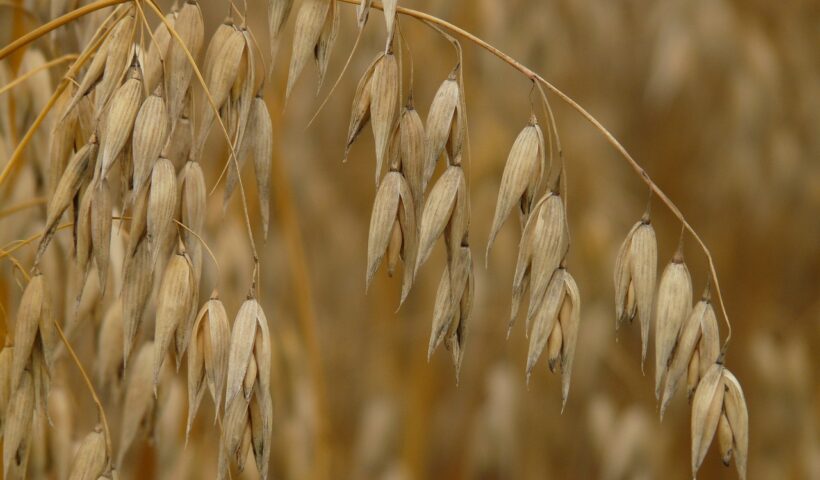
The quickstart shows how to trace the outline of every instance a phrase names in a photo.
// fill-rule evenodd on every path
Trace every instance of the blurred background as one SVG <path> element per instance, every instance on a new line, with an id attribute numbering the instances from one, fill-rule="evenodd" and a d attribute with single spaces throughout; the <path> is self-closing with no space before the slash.
<path id="1" fill-rule="evenodd" d="M 260 251 L 262 264 L 260 296 L 276 341 L 272 478 L 313 478 L 317 463 L 327 464 L 332 479 L 690 478 L 690 407 L 680 391 L 661 424 L 658 419 L 651 369 L 641 374 L 638 325 L 615 332 L 613 266 L 618 247 L 645 207 L 648 189 L 595 129 L 556 97 L 551 98 L 567 164 L 569 223 L 573 241 L 568 264 L 582 295 L 581 325 L 569 401 L 561 413 L 560 380 L 541 363 L 527 387 L 524 372 L 527 343 L 521 324 L 505 339 L 513 271 L 520 232 L 512 220 L 502 229 L 485 270 L 483 254 L 506 158 L 515 137 L 526 124 L 534 98 L 529 80 L 485 51 L 465 43 L 463 64 L 470 136 L 469 177 L 472 207 L 471 236 L 475 260 L 476 298 L 459 385 L 446 352 L 439 350 L 428 364 L 426 354 L 436 288 L 445 259 L 441 246 L 421 271 L 406 304 L 397 312 L 401 278 L 389 278 L 382 269 L 366 296 L 364 286 L 368 227 L 374 195 L 374 149 L 369 126 L 342 164 L 351 101 L 359 77 L 385 42 L 382 15 L 375 11 L 347 74 L 317 121 L 305 127 L 347 58 L 356 36 L 355 7 L 340 4 L 342 26 L 322 93 L 316 99 L 315 68 L 309 65 L 285 108 L 283 101 L 295 9 L 265 95 L 274 121 L 274 199 L 271 235 Z M 399 5 L 428 12 L 473 32 L 536 71 L 578 101 L 616 136 L 682 211 L 712 251 L 734 332 L 725 363 L 743 385 L 750 414 L 749 478 L 820 478 L 820 233 L 820 3 L 812 0 L 625 0 L 504 0 L 407 0 Z M 183 373 L 169 383 L 150 442 L 130 452 L 123 474 L 170 478 L 209 478 L 215 466 L 216 435 L 206 401 L 188 447 L 184 449 L 185 381 Z M 250 267 L 237 195 L 223 217 L 219 191 L 211 199 L 206 238 L 222 266 L 221 295 L 232 317 L 249 289 Z M 401 18 L 400 27 L 414 60 L 415 105 L 424 120 L 437 87 L 457 62 L 452 47 L 433 30 L 411 19 Z M 53 384 L 77 407 L 72 440 L 77 440 L 94 425 L 94 410 L 71 363 L 60 362 Z M 659 269 L 671 258 L 681 227 L 673 216 L 655 201 L 652 216 L 659 240 Z M 88 312 L 94 320 L 77 328 L 73 338 L 86 366 L 95 363 L 95 328 L 116 295 L 110 294 Z M 43 210 L 0 219 L 2 245 L 40 231 Z M 698 296 L 705 286 L 708 264 L 692 238 L 686 237 L 686 259 Z M 21 293 L 9 262 L 0 263 L 0 296 L 6 312 L 14 312 Z M 3 190 L 2 206 L 38 196 L 36 182 L 23 172 L 13 188 Z M 724 468 L 713 445 L 698 478 L 736 478 L 734 467 Z M 266 46 L 266 13 L 263 1 L 248 1 L 250 27 Z M 209 32 L 225 17 L 221 2 L 201 2 Z M 211 186 L 228 152 L 214 134 L 215 159 L 205 172 Z M 207 260 L 201 294 L 210 292 L 216 272 Z M 121 402 L 109 391 L 105 407 L 116 420 Z M 250 186 L 251 218 L 258 223 L 254 186 Z M 24 265 L 32 263 L 33 247 L 18 254 Z M 0 5 L 4 32 L 12 13 Z M 0 158 L 7 159 L 14 145 L 3 144 Z M 33 161 L 44 149 L 29 148 L 28 159 Z M 721 340 L 728 333 L 721 317 Z M 315 333 L 304 328 L 315 320 Z"/>

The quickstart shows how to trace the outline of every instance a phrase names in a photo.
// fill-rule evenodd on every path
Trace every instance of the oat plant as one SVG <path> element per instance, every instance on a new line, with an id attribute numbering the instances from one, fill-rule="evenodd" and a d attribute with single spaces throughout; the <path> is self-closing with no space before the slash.
<path id="1" fill-rule="evenodd" d="M 355 15 L 359 31 L 355 53 L 374 10 L 384 11 L 384 47 L 361 74 L 354 93 L 345 144 L 337 146 L 346 159 L 354 142 L 373 131 L 376 187 L 367 244 L 365 288 L 370 288 L 381 266 L 392 276 L 401 270 L 401 308 L 422 268 L 441 272 L 427 345 L 428 359 L 443 345 L 451 356 L 457 381 L 462 364 L 470 361 L 469 329 L 475 301 L 475 269 L 495 253 L 490 249 L 502 228 L 521 231 L 511 295 L 508 336 L 521 316 L 529 346 L 525 368 L 528 380 L 544 356 L 550 372 L 561 373 L 562 404 L 567 405 L 580 323 L 583 321 L 583 288 L 571 275 L 569 218 L 570 166 L 564 156 L 551 99 L 566 103 L 596 128 L 647 186 L 649 197 L 682 225 L 679 247 L 658 278 L 658 246 L 649 207 L 628 232 L 615 261 L 615 328 L 632 323 L 637 316 L 641 346 L 641 369 L 654 337 L 655 393 L 662 417 L 684 380 L 691 401 L 691 462 L 693 476 L 716 436 L 723 463 L 733 462 L 744 479 L 748 454 L 748 413 L 739 380 L 724 366 L 726 350 L 732 332 L 711 253 L 681 212 L 649 175 L 593 116 L 547 80 L 490 44 L 449 22 L 396 4 L 395 0 L 267 0 L 269 43 L 261 44 L 245 19 L 260 13 L 229 2 L 175 1 L 173 9 L 164 12 L 154 0 L 101 0 L 71 9 L 75 2 L 53 0 L 48 10 L 34 14 L 54 19 L 23 35 L 1 50 L 3 75 L 10 81 L 0 91 L 7 96 L 16 88 L 37 101 L 18 106 L 27 117 L 23 135 L 15 131 L 18 119 L 2 117 L 0 133 L 14 148 L 0 175 L 0 188 L 20 178 L 21 171 L 31 168 L 41 181 L 42 201 L 11 207 L 14 212 L 44 204 L 37 235 L 1 247 L 0 257 L 13 263 L 21 290 L 16 311 L 7 311 L 6 342 L 0 356 L 0 422 L 5 478 L 26 478 L 33 446 L 39 442 L 31 425 L 48 412 L 52 378 L 70 371 L 57 366 L 67 351 L 98 409 L 98 425 L 84 426 L 83 439 L 59 478 L 115 478 L 156 426 L 159 406 L 173 396 L 174 377 L 187 375 L 186 443 L 203 401 L 210 403 L 215 417 L 210 428 L 218 438 L 217 479 L 251 467 L 267 478 L 275 409 L 272 396 L 277 320 L 264 312 L 258 297 L 264 292 L 254 226 L 267 239 L 272 191 L 289 198 L 281 167 L 273 163 L 277 134 L 264 94 L 280 92 L 284 105 L 305 72 L 315 62 L 319 90 L 331 72 L 327 69 L 340 30 L 340 16 Z M 463 42 L 493 54 L 530 81 L 536 99 L 510 149 L 501 179 L 487 248 L 473 249 L 484 240 L 471 235 L 469 110 L 464 80 Z M 234 245 L 252 264 L 238 311 L 229 311 L 220 295 L 220 266 L 204 228 L 210 196 L 223 183 L 222 207 L 226 216 L 236 195 L 241 203 L 247 246 Z M 420 74 L 399 20 L 420 21 L 454 47 L 450 72 L 434 80 L 441 83 L 432 99 L 415 95 L 412 77 Z M 107 294 L 116 299 L 95 326 L 98 350 L 93 369 L 94 383 L 72 347 L 72 334 Z M 684 259 L 684 241 L 692 238 L 708 262 L 711 277 L 693 307 L 693 283 Z M 302 322 L 319 404 L 327 401 L 315 328 L 309 313 Z M 287 84 L 269 87 L 290 17 L 294 20 Z M 251 158 L 259 206 L 250 208 L 243 165 Z M 205 35 L 204 8 L 228 14 L 210 37 Z M 69 68 L 55 85 L 36 74 L 69 62 Z M 98 390 L 125 406 L 113 419 L 104 408 Z M 30 266 L 15 257 L 29 243 L 38 247 Z M 283 229 L 294 231 L 294 214 L 290 203 L 284 203 Z M 300 256 L 298 228 L 289 235 L 290 255 Z M 434 266 L 430 255 L 441 243 L 445 262 Z M 718 315 L 728 327 L 722 346 L 719 338 Z M 206 185 L 204 172 L 219 172 L 215 185 Z M 422 101 L 430 105 L 425 120 L 414 106 Z M 324 463 L 316 476 L 334 476 Z M 225 156 L 207 142 L 222 141 Z M 327 429 L 327 419 L 319 417 L 317 430 Z"/>

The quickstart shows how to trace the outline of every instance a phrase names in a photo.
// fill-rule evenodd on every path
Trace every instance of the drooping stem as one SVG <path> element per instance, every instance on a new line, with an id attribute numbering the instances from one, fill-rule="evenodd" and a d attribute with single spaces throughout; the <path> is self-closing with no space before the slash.
<path id="1" fill-rule="evenodd" d="M 569 96 L 550 82 L 504 52 L 473 34 L 451 23 L 426 13 L 403 7 L 397 7 L 397 13 L 439 26 L 463 38 L 489 52 L 520 72 L 532 81 L 540 83 L 592 124 L 621 155 L 646 184 L 657 196 L 693 237 L 701 248 L 708 262 L 711 276 L 714 284 L 720 306 L 728 331 L 723 348 L 724 352 L 732 334 L 732 327 L 725 306 L 714 262 L 710 250 L 679 209 L 623 146 L 595 117 Z M 337 0 L 338 2 L 357 5 L 359 0 Z M 373 2 L 372 7 L 383 11 L 383 6 L 378 2 Z"/>

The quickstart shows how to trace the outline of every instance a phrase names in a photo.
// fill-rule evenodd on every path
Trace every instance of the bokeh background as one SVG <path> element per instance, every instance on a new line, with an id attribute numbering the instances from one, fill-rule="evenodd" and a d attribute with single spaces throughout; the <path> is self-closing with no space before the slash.
<path id="1" fill-rule="evenodd" d="M 266 98 L 275 124 L 274 214 L 271 235 L 262 248 L 261 297 L 276 339 L 275 418 L 272 478 L 315 478 L 318 464 L 326 465 L 332 478 L 377 479 L 690 478 L 689 405 L 680 391 L 662 424 L 658 419 L 651 369 L 641 374 L 638 325 L 614 332 L 613 265 L 618 246 L 645 208 L 648 189 L 595 129 L 556 97 L 551 97 L 567 164 L 572 247 L 568 264 L 582 291 L 582 321 L 569 401 L 561 413 L 560 379 L 541 364 L 527 387 L 524 374 L 526 342 L 521 324 L 504 339 L 519 232 L 512 220 L 503 228 L 485 269 L 483 256 L 504 163 L 515 136 L 528 120 L 534 96 L 528 79 L 484 51 L 464 43 L 464 69 L 470 138 L 471 239 L 476 263 L 476 301 L 459 384 L 445 351 L 426 359 L 435 290 L 445 260 L 440 246 L 421 271 L 407 303 L 396 313 L 401 282 L 381 271 L 366 295 L 364 285 L 368 224 L 375 192 L 373 144 L 369 126 L 342 164 L 350 105 L 358 78 L 385 42 L 381 13 L 373 13 L 360 47 L 334 96 L 312 127 L 305 127 L 348 56 L 356 35 L 354 7 L 342 4 L 342 27 L 322 94 L 315 98 L 315 69 L 310 65 L 285 108 L 283 99 L 294 14 L 290 19 Z M 820 271 L 820 3 L 812 0 L 582 0 L 407 0 L 399 4 L 436 15 L 471 31 L 532 68 L 583 105 L 615 135 L 681 209 L 713 253 L 734 332 L 726 361 L 743 385 L 750 413 L 749 478 L 820 478 Z M 183 373 L 168 381 L 151 439 L 127 455 L 125 476 L 209 479 L 215 467 L 216 435 L 207 399 L 189 445 L 184 448 L 185 382 Z M 250 268 L 238 196 L 223 216 L 220 191 L 212 197 L 206 238 L 222 266 L 221 295 L 233 316 L 249 287 Z M 456 63 L 453 48 L 432 29 L 403 17 L 400 26 L 414 63 L 415 104 L 424 119 L 435 90 Z M 75 407 L 69 432 L 44 429 L 44 438 L 77 441 L 95 424 L 94 411 L 71 363 L 60 362 L 53 387 Z M 93 365 L 98 352 L 94 327 L 117 296 L 110 293 L 87 311 L 88 318 L 72 335 L 85 365 Z M 681 226 L 659 202 L 653 203 L 653 220 L 658 233 L 660 268 L 672 257 Z M 44 209 L 0 218 L 2 244 L 39 232 Z M 42 195 L 35 173 L 23 169 L 13 187 L 1 191 L 0 209 Z M 0 295 L 6 316 L 14 313 L 21 292 L 10 262 L 0 263 Z M 686 256 L 697 296 L 705 286 L 708 264 L 691 237 L 686 238 Z M 735 478 L 734 467 L 723 468 L 713 447 L 698 478 Z M 266 46 L 264 2 L 248 1 L 249 25 Z M 212 162 L 205 171 L 211 186 L 226 156 L 225 144 L 214 134 Z M 227 11 L 227 3 L 202 1 L 208 30 L 214 29 Z M 4 45 L 23 21 L 0 4 Z M 116 420 L 122 405 L 116 392 L 106 392 L 106 410 Z M 212 289 L 216 272 L 206 259 L 202 296 Z M 36 164 L 46 149 L 29 148 L 28 160 Z M 249 185 L 252 219 L 258 219 L 254 187 Z M 34 248 L 21 251 L 17 259 L 29 266 Z M 5 163 L 14 145 L 6 142 L 0 150 Z M 34 117 L 21 116 L 13 124 L 23 127 Z"/>

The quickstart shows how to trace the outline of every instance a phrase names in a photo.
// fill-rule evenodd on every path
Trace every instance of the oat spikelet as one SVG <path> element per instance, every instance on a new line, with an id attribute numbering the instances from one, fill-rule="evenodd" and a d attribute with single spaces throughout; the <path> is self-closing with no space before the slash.
<path id="1" fill-rule="evenodd" d="M 166 266 L 160 286 L 157 303 L 153 373 L 153 381 L 155 396 L 161 367 L 174 337 L 176 330 L 187 320 L 190 298 L 193 293 L 194 283 L 191 261 L 184 249 L 178 249 Z"/>
<path id="2" fill-rule="evenodd" d="M 31 439 L 31 433 L 34 414 L 35 398 L 33 381 L 30 373 L 27 371 L 22 373 L 17 386 L 13 391 L 5 414 L 6 420 L 4 425 L 3 446 L 3 456 L 4 478 L 9 479 L 21 479 L 26 477 L 26 469 Z"/>
<path id="3" fill-rule="evenodd" d="M 103 474 L 108 462 L 106 451 L 105 437 L 100 426 L 98 426 L 84 438 L 79 447 L 74 457 L 69 480 L 96 480 Z"/>
<path id="4" fill-rule="evenodd" d="M 44 276 L 36 270 L 24 291 L 20 304 L 14 328 L 14 344 L 11 373 L 11 391 L 16 390 L 25 370 L 31 359 L 39 353 L 45 356 L 49 368 L 50 360 L 56 347 L 56 334 L 54 324 L 54 315 L 51 297 L 51 291 L 47 287 Z"/>
<path id="5" fill-rule="evenodd" d="M 249 122 L 254 128 L 254 134 L 247 140 L 251 142 L 250 152 L 254 155 L 254 168 L 260 205 L 260 212 L 263 230 L 263 238 L 267 239 L 270 215 L 270 194 L 271 166 L 273 151 L 273 135 L 271 117 L 266 105 L 261 96 L 257 96 L 254 100 L 250 113 Z"/>
<path id="6" fill-rule="evenodd" d="M 682 328 L 692 309 L 692 286 L 690 274 L 684 262 L 680 245 L 678 250 L 664 271 L 659 284 L 656 309 L 656 335 L 655 339 L 656 357 L 655 388 L 656 399 L 660 397 L 664 377 L 667 373 L 674 349 Z"/>
<path id="7" fill-rule="evenodd" d="M 418 272 L 419 267 L 425 262 L 431 253 L 435 242 L 442 234 L 447 226 L 454 218 L 454 213 L 460 208 L 459 201 L 461 196 L 466 196 L 466 183 L 463 170 L 458 166 L 450 166 L 438 180 L 431 190 L 425 204 L 420 226 L 419 247 L 415 270 Z M 454 247 L 460 248 L 460 240 Z"/>
<path id="8" fill-rule="evenodd" d="M 270 57 L 271 59 L 269 68 L 271 72 L 279 49 L 281 33 L 292 9 L 293 4 L 293 0 L 268 0 L 268 21 L 270 41 Z"/>
<path id="9" fill-rule="evenodd" d="M 319 40 L 324 26 L 333 2 L 329 0 L 305 0 L 301 6 L 296 18 L 293 40 L 293 49 L 290 63 L 286 93 L 286 100 L 290 95 L 293 88 Z"/>
<path id="10" fill-rule="evenodd" d="M 325 20 L 325 22 L 318 40 L 314 48 L 314 58 L 317 65 L 318 72 L 317 95 L 321 89 L 326 74 L 329 61 L 338 33 L 340 25 L 340 19 L 338 3 L 334 0 L 331 3 L 330 11 Z"/>
<path id="11" fill-rule="evenodd" d="M 370 114 L 375 142 L 377 162 L 375 176 L 377 185 L 381 174 L 382 167 L 387 156 L 391 135 L 396 117 L 399 91 L 399 81 L 398 64 L 392 52 L 388 52 L 377 62 L 372 76 L 371 87 L 371 96 Z"/>
<path id="12" fill-rule="evenodd" d="M 716 324 L 716 315 L 706 292 L 703 299 L 696 304 L 684 325 L 674 350 L 669 368 L 665 378 L 663 394 L 661 398 L 660 415 L 662 420 L 665 411 L 675 392 L 680 381 L 690 364 L 694 355 L 698 355 L 697 349 L 702 337 L 707 333 L 705 325 Z M 717 359 L 711 360 L 710 365 Z M 720 341 L 716 337 L 714 341 Z M 713 339 L 708 339 L 710 343 Z M 709 335 L 713 334 L 710 330 Z"/>
<path id="13" fill-rule="evenodd" d="M 370 10 L 372 5 L 372 0 L 360 0 L 360 2 L 357 6 L 357 20 L 359 29 L 362 29 L 366 23 L 369 17 Z"/>
<path id="14" fill-rule="evenodd" d="M 164 74 L 165 86 L 168 97 L 167 107 L 172 123 L 176 121 L 182 109 L 185 98 L 193 73 L 193 68 L 179 40 L 185 45 L 193 58 L 197 60 L 203 44 L 204 36 L 204 25 L 201 10 L 196 0 L 187 0 L 180 10 L 175 21 L 174 28 L 178 34 L 179 39 L 174 38 L 168 45 L 167 58 L 165 64 Z"/>
<path id="15" fill-rule="evenodd" d="M 100 143 L 100 158 L 97 163 L 97 172 L 95 176 L 105 179 L 131 136 L 133 130 L 136 117 L 142 102 L 143 89 L 142 80 L 139 68 L 135 64 L 129 71 L 128 80 L 113 93 L 108 113 L 105 118 Z"/>
<path id="16" fill-rule="evenodd" d="M 424 166 L 426 150 L 424 126 L 420 117 L 413 105 L 412 95 L 408 100 L 407 105 L 401 115 L 399 128 L 400 142 L 400 153 L 401 169 L 409 185 L 414 200 L 416 217 L 420 217 L 424 198 Z"/>
<path id="17" fill-rule="evenodd" d="M 455 69 L 439 88 L 433 100 L 425 123 L 426 129 L 426 156 L 424 172 L 423 191 L 429 182 L 432 176 L 439 158 L 444 150 L 451 132 L 452 123 L 459 100 L 460 95 Z"/>
<path id="18" fill-rule="evenodd" d="M 698 470 L 714 437 L 722 411 L 725 388 L 722 381 L 724 367 L 719 364 L 713 364 L 698 386 L 692 402 L 691 431 L 692 439 L 692 476 L 696 476 Z"/>
<path id="19" fill-rule="evenodd" d="M 372 80 L 376 65 L 380 63 L 385 53 L 379 53 L 364 72 L 358 83 L 354 96 L 349 124 L 344 157 L 344 161 L 346 161 L 351 147 L 371 118 Z"/>
<path id="20" fill-rule="evenodd" d="M 49 202 L 47 210 L 47 217 L 43 235 L 39 244 L 35 262 L 38 263 L 53 236 L 61 216 L 70 205 L 82 185 L 90 176 L 89 164 L 98 152 L 96 137 L 92 136 L 87 144 L 77 151 L 67 166 Z"/>
<path id="21" fill-rule="evenodd" d="M 151 246 L 151 264 L 155 264 L 161 247 L 167 235 L 173 232 L 173 220 L 176 209 L 178 195 L 175 170 L 170 161 L 161 157 L 154 166 L 151 177 L 151 186 L 148 199 L 147 222 L 147 238 Z"/>
<path id="22" fill-rule="evenodd" d="M 106 57 L 105 66 L 101 79 L 95 87 L 95 110 L 99 115 L 105 109 L 126 72 L 134 45 L 133 41 L 136 24 L 136 19 L 133 11 L 118 22 L 105 42 L 107 46 L 105 53 Z"/>
<path id="23" fill-rule="evenodd" d="M 180 204 L 181 220 L 184 225 L 194 232 L 201 233 L 206 214 L 206 199 L 207 195 L 204 175 L 198 162 L 189 161 L 185 165 L 180 175 L 181 179 L 181 187 Z M 194 245 L 196 245 L 198 241 L 190 231 L 184 230 L 182 234 L 186 248 L 190 248 Z"/>
<path id="24" fill-rule="evenodd" d="M 230 405 L 239 392 L 243 390 L 245 401 L 249 399 L 251 389 L 258 379 L 260 389 L 269 390 L 271 350 L 270 338 L 267 319 L 258 302 L 254 298 L 250 298 L 241 305 L 231 332 L 225 402 Z M 256 365 L 257 372 L 250 377 L 251 387 L 247 385 L 246 377 L 252 363 Z"/>
<path id="25" fill-rule="evenodd" d="M 141 191 L 149 178 L 154 164 L 165 146 L 169 132 L 168 123 L 168 114 L 161 93 L 161 89 L 157 88 L 154 93 L 142 105 L 136 117 L 133 133 L 133 190 L 134 196 Z"/>
<path id="26" fill-rule="evenodd" d="M 543 143 L 543 135 L 536 119 L 533 115 L 529 124 L 523 129 L 514 142 L 505 167 L 498 196 L 495 213 L 487 247 L 487 257 L 501 227 L 517 203 L 525 215 L 529 213 L 537 189 L 545 167 L 545 149 Z"/>
<path id="27" fill-rule="evenodd" d="M 112 195 L 107 181 L 103 179 L 89 188 L 94 189 L 90 212 L 91 224 L 92 252 L 97 268 L 101 291 L 101 295 L 105 294 L 109 266 L 112 222 Z"/>
<path id="28" fill-rule="evenodd" d="M 433 315 L 433 321 L 428 348 L 428 362 L 434 352 L 443 341 L 451 352 L 458 379 L 466 339 L 468 322 L 471 314 L 474 291 L 473 267 L 471 251 L 468 246 L 463 246 L 459 249 L 459 253 L 451 271 L 450 266 L 446 266 L 438 287 Z"/>
<path id="29" fill-rule="evenodd" d="M 722 372 L 722 382 L 725 387 L 723 410 L 725 418 L 731 431 L 731 453 L 734 458 L 738 475 L 741 480 L 746 480 L 748 451 L 749 429 L 748 409 L 742 389 L 737 379 L 729 370 L 724 368 Z M 724 463 L 729 463 L 724 459 Z"/>
<path id="30" fill-rule="evenodd" d="M 231 333 L 227 313 L 221 301 L 215 291 L 210 300 L 204 304 L 197 317 L 193 330 L 193 337 L 188 352 L 188 387 L 189 411 L 186 432 L 186 442 L 191 427 L 206 387 L 214 403 L 216 412 L 220 409 L 222 396 L 225 386 L 228 363 L 228 356 Z"/>
<path id="31" fill-rule="evenodd" d="M 122 316 L 123 322 L 123 364 L 127 365 L 131 349 L 149 300 L 153 286 L 153 264 L 151 260 L 151 253 L 149 243 L 144 239 L 138 243 L 132 256 L 127 257 L 123 270 L 123 285 L 121 295 L 123 312 Z"/>
<path id="32" fill-rule="evenodd" d="M 165 22 L 160 21 L 152 34 L 153 40 L 149 42 L 148 49 L 143 64 L 143 72 L 145 85 L 148 92 L 153 92 L 163 77 L 163 61 L 168 58 L 167 54 L 170 43 L 172 39 Z M 173 28 L 176 20 L 176 12 L 169 13 L 165 17 L 166 20 Z"/>

